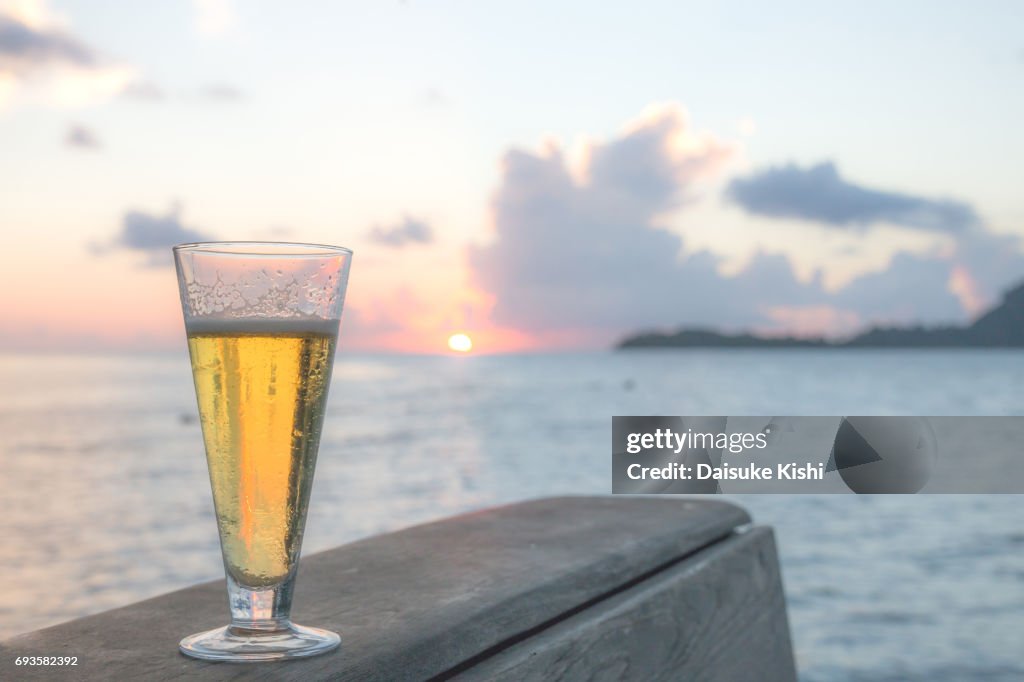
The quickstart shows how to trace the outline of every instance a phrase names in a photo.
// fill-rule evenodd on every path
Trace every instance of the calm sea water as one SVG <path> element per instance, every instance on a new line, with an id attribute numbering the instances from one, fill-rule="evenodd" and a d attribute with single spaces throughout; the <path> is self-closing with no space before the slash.
<path id="1" fill-rule="evenodd" d="M 338 356 L 305 542 L 307 552 L 481 506 L 552 494 L 610 491 L 610 414 L 873 414 L 995 415 L 1024 414 L 1024 352 L 803 351 L 687 351 L 484 357 Z M 108 356 L 0 355 L 0 536 L 1 638 L 223 575 L 189 368 L 184 354 Z M 749 496 L 734 499 L 777 531 L 799 668 L 803 680 L 1024 680 L 1024 520 L 1018 495 L 990 496 Z"/>

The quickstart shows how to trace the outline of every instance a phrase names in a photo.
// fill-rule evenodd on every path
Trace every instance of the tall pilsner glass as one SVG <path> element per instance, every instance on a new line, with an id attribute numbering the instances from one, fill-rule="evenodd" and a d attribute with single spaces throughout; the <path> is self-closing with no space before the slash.
<path id="1" fill-rule="evenodd" d="M 340 247 L 285 243 L 215 242 L 175 246 L 174 254 L 224 563 L 231 616 L 231 625 L 184 638 L 179 645 L 183 654 L 203 659 L 227 661 L 255 661 L 310 656 L 330 651 L 340 644 L 337 633 L 296 625 L 290 621 L 290 608 L 352 252 Z"/>

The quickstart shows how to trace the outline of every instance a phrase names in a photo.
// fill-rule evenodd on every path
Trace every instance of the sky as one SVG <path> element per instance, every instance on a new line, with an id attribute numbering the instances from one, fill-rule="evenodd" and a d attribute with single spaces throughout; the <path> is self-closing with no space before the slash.
<path id="1" fill-rule="evenodd" d="M 450 334 L 467 332 L 480 352 L 603 348 L 633 331 L 688 326 L 782 334 L 843 336 L 873 324 L 966 323 L 1024 278 L 1024 133 L 1024 10 L 1018 2 L 768 3 L 310 2 L 163 0 L 157 2 L 0 0 L 0 330 L 0 348 L 56 350 L 170 349 L 182 347 L 181 311 L 168 247 L 182 241 L 255 239 L 340 244 L 355 251 L 342 331 L 343 349 L 441 353 Z"/>

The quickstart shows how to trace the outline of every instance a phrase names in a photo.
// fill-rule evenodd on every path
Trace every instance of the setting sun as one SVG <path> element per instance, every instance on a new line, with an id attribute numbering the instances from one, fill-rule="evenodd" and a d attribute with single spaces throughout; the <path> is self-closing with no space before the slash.
<path id="1" fill-rule="evenodd" d="M 465 353 L 471 351 L 473 344 L 469 336 L 463 333 L 457 333 L 450 336 L 448 340 L 448 345 L 449 349 L 455 352 Z"/>

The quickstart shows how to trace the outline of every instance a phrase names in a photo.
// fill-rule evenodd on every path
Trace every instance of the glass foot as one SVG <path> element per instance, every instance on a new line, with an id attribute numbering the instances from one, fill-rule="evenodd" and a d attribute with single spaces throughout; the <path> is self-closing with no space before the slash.
<path id="1" fill-rule="evenodd" d="M 337 634 L 330 631 L 287 623 L 283 629 L 273 630 L 258 630 L 242 628 L 237 626 L 227 626 L 192 635 L 181 640 L 179 650 L 187 656 L 211 661 L 252 662 L 314 656 L 331 651 L 339 646 L 341 640 Z"/>

